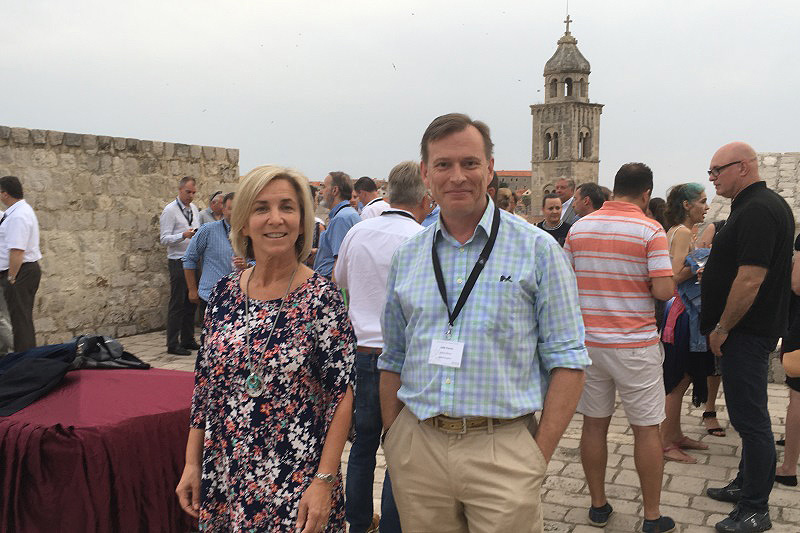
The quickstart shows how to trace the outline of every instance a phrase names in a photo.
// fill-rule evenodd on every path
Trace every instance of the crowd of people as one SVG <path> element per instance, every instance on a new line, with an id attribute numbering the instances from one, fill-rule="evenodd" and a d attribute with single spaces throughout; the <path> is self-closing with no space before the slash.
<path id="1" fill-rule="evenodd" d="M 615 175 L 613 190 L 564 178 L 543 199 L 544 220 L 536 226 L 514 213 L 515 196 L 497 185 L 489 126 L 460 113 L 436 117 L 421 136 L 421 162 L 403 161 L 390 170 L 385 198 L 370 177 L 353 181 L 345 172 L 329 172 L 317 194 L 298 171 L 276 166 L 257 167 L 242 178 L 235 196 L 216 193 L 201 228 L 192 178 L 181 180 L 177 197 L 162 213 L 161 240 L 167 245 L 172 289 L 167 345 L 172 353 L 183 353 L 196 345 L 186 317 L 198 302 L 206 304 L 184 471 L 176 491 L 182 506 L 206 530 L 334 532 L 398 531 L 543 531 L 541 492 L 548 463 L 574 413 L 582 413 L 581 461 L 591 495 L 588 523 L 603 528 L 614 512 L 605 490 L 608 430 L 618 395 L 634 435 L 634 459 L 643 498 L 642 532 L 673 532 L 676 522 L 659 511 L 664 461 L 696 462 L 685 450 L 708 448 L 681 431 L 681 404 L 689 385 L 710 437 L 726 435 L 716 417 L 716 397 L 721 381 L 731 422 L 743 441 L 738 476 L 726 486 L 707 489 L 707 497 L 735 504 L 729 516 L 715 525 L 718 531 L 740 533 L 770 529 L 769 496 L 774 481 L 795 485 L 800 435 L 798 377 L 786 379 L 792 391 L 787 421 L 784 464 L 776 469 L 776 452 L 767 405 L 768 358 L 781 336 L 788 360 L 800 352 L 800 331 L 790 325 L 791 289 L 800 290 L 800 268 L 792 268 L 793 215 L 784 200 L 760 181 L 755 151 L 741 141 L 723 146 L 713 156 L 707 174 L 718 195 L 733 199 L 730 217 L 697 233 L 708 209 L 703 184 L 685 183 L 672 187 L 665 202 L 652 198 L 653 174 L 645 163 L 625 163 Z M 372 509 L 373 474 L 380 445 L 387 462 L 379 515 Z M 339 462 L 348 435 L 352 439 L 345 492 Z M 330 210 L 327 222 L 314 217 L 317 197 Z"/>

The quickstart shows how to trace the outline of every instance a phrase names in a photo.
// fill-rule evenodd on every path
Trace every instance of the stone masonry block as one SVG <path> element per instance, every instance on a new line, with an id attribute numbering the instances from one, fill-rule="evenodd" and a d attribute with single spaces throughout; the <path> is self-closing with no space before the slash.
<path id="1" fill-rule="evenodd" d="M 64 133 L 56 131 L 48 131 L 47 134 L 48 143 L 53 146 L 57 146 L 63 144 Z"/>
<path id="2" fill-rule="evenodd" d="M 83 147 L 89 150 L 93 150 L 97 149 L 98 145 L 98 137 L 95 135 L 90 135 L 86 134 L 88 135 L 83 135 Z"/>
<path id="3" fill-rule="evenodd" d="M 30 131 L 33 144 L 39 145 L 46 144 L 47 138 L 47 134 L 46 130 L 35 129 Z"/>
<path id="4" fill-rule="evenodd" d="M 202 146 L 202 150 L 203 156 L 205 159 L 210 160 L 215 158 L 215 149 L 214 147 L 206 146 Z"/>
<path id="5" fill-rule="evenodd" d="M 227 151 L 225 148 L 219 147 L 214 147 L 215 155 L 215 159 L 222 161 L 225 161 L 227 158 Z"/>
<path id="6" fill-rule="evenodd" d="M 126 146 L 126 139 L 124 138 L 118 137 L 114 137 L 113 142 L 114 148 L 117 150 L 125 150 Z"/>
<path id="7" fill-rule="evenodd" d="M 28 129 L 24 128 L 11 128 L 11 137 L 15 143 L 20 144 L 28 144 L 30 141 L 30 133 Z"/>
<path id="8" fill-rule="evenodd" d="M 239 150 L 237 149 L 227 149 L 227 153 L 228 159 L 231 163 L 238 163 L 239 159 Z"/>
<path id="9" fill-rule="evenodd" d="M 153 147 L 153 141 L 147 141 L 145 140 L 140 142 L 140 147 L 142 152 L 151 152 Z"/>
<path id="10" fill-rule="evenodd" d="M 200 158 L 202 153 L 202 149 L 201 146 L 197 145 L 191 145 L 189 148 L 189 153 L 190 157 L 194 159 L 198 159 Z"/>
<path id="11" fill-rule="evenodd" d="M 138 152 L 139 150 L 139 140 L 134 138 L 126 138 L 125 141 L 126 145 L 126 149 L 131 152 Z"/>
<path id="12" fill-rule="evenodd" d="M 101 150 L 108 150 L 111 148 L 113 141 L 112 137 L 108 136 L 98 136 L 98 148 Z"/>
<path id="13" fill-rule="evenodd" d="M 151 150 L 154 155 L 159 156 L 163 155 L 164 151 L 164 143 L 159 141 L 153 141 L 152 144 Z"/>
<path id="14" fill-rule="evenodd" d="M 82 135 L 77 133 L 64 133 L 64 145 L 68 146 L 77 147 L 82 146 Z"/>
<path id="15" fill-rule="evenodd" d="M 165 158 L 169 158 L 173 157 L 175 144 L 170 142 L 165 142 L 164 145 L 164 150 L 163 155 Z"/>
<path id="16" fill-rule="evenodd" d="M 11 128 L 6 126 L 0 126 L 0 139 L 9 139 L 11 132 Z"/>
<path id="17" fill-rule="evenodd" d="M 175 156 L 177 157 L 184 158 L 189 157 L 189 145 L 185 144 L 176 143 L 174 146 L 175 150 Z"/>

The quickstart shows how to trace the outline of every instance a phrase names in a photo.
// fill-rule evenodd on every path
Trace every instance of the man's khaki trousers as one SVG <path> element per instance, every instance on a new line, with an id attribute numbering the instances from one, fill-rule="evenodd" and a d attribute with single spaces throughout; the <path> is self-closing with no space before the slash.
<path id="1" fill-rule="evenodd" d="M 445 433 L 419 420 L 405 407 L 389 430 L 384 443 L 385 456 L 404 533 L 487 533 L 491 532 L 516 533 L 539 532 L 543 530 L 540 490 L 547 466 L 541 451 L 532 436 L 531 427 L 536 427 L 533 416 L 509 424 L 471 431 L 463 435 Z"/>

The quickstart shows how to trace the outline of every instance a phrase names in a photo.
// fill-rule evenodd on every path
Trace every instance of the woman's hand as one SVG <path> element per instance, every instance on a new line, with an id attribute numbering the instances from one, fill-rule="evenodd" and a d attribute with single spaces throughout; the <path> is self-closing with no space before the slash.
<path id="1" fill-rule="evenodd" d="M 177 486 L 175 491 L 178 497 L 181 508 L 192 517 L 198 518 L 200 506 L 200 497 L 201 469 L 199 465 L 194 465 L 186 464 L 181 478 Z"/>
<path id="2" fill-rule="evenodd" d="M 329 483 L 315 478 L 311 483 L 304 493 L 299 503 L 298 518 L 295 528 L 296 531 L 304 533 L 317 533 L 323 531 L 326 526 L 330 515 L 331 507 L 331 495 L 333 487 L 333 483 Z"/>

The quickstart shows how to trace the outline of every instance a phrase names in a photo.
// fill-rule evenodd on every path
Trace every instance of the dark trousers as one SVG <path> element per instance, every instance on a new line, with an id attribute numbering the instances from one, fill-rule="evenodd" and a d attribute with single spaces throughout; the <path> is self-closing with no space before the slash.
<path id="1" fill-rule="evenodd" d="M 8 271 L 2 271 L 2 281 L 4 285 L 5 298 L 7 303 L 13 332 L 14 351 L 19 352 L 28 350 L 36 346 L 36 339 L 33 318 L 33 308 L 35 296 L 41 279 L 41 270 L 38 262 L 30 262 L 22 264 L 17 274 L 14 285 L 8 282 Z"/>
<path id="2" fill-rule="evenodd" d="M 379 394 L 379 371 L 377 367 L 377 355 L 363 354 L 356 352 L 356 383 L 354 405 L 355 440 L 352 444 L 348 460 L 345 502 L 346 518 L 350 525 L 350 533 L 363 533 L 369 528 L 373 514 L 373 486 L 376 457 L 382 429 Z M 384 533 L 401 533 L 399 517 L 392 493 L 388 468 L 384 480 L 382 493 L 380 531 Z"/>
<path id="3" fill-rule="evenodd" d="M 179 259 L 169 259 L 168 263 L 170 279 L 170 296 L 167 321 L 167 347 L 172 348 L 191 343 L 194 338 L 194 325 L 195 305 L 189 301 L 188 292 L 183 270 L 183 262 Z"/>
<path id="4" fill-rule="evenodd" d="M 776 452 L 768 407 L 767 383 L 770 353 L 775 347 L 778 338 L 758 336 L 732 331 L 722 347 L 722 379 L 727 407 L 732 425 L 742 439 L 742 450 L 738 473 L 735 482 L 742 490 L 739 507 L 746 511 L 763 512 L 768 510 L 768 500 L 774 481 L 776 465 Z"/>

